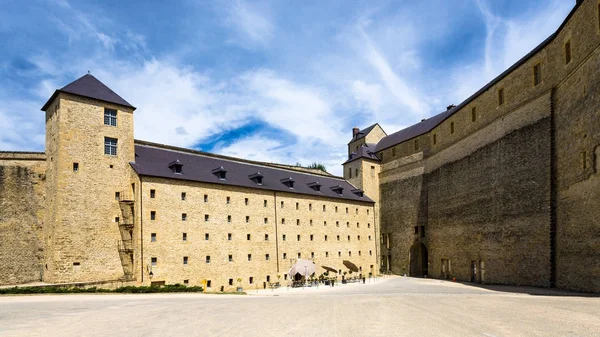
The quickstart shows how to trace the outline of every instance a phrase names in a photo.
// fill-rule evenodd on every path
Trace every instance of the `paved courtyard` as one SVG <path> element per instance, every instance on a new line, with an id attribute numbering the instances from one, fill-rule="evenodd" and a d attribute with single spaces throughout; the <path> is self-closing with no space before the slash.
<path id="1" fill-rule="evenodd" d="M 195 294 L 101 295 L 62 295 L 0 296 L 0 336 L 281 336 L 600 336 L 600 297 L 584 297 L 578 294 L 530 288 L 504 287 L 480 287 L 436 280 L 390 277 L 367 284 L 352 284 L 330 287 L 250 291 L 248 296 Z"/>

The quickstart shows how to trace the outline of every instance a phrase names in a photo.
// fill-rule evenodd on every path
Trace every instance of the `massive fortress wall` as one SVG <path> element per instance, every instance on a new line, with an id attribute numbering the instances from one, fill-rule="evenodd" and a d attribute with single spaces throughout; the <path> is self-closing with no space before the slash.
<path id="1" fill-rule="evenodd" d="M 0 152 L 0 284 L 11 284 L 40 281 L 42 276 L 43 245 L 42 230 L 44 215 L 45 178 L 45 155 L 41 153 L 30 153 Z"/>
<path id="2" fill-rule="evenodd" d="M 556 285 L 562 288 L 600 292 L 600 264 L 597 253 L 600 249 L 599 209 L 594 206 L 600 198 L 599 180 L 596 169 L 600 140 L 600 130 L 597 125 L 600 115 L 599 55 L 600 33 L 600 3 L 596 0 L 581 1 L 557 32 L 514 66 L 459 106 L 450 116 L 430 131 L 378 152 L 383 161 L 380 178 L 382 233 L 389 234 L 390 248 L 384 247 L 383 255 L 391 256 L 391 269 L 398 273 L 408 272 L 411 264 L 409 252 L 413 246 L 413 267 L 417 266 L 415 245 L 422 243 L 429 249 L 427 272 L 436 278 L 448 275 L 469 281 L 472 274 L 483 282 L 545 286 Z M 415 234 L 414 226 L 424 226 L 425 235 Z M 539 83 L 533 82 L 536 70 L 541 76 Z M 480 270 L 472 271 L 473 264 Z"/>

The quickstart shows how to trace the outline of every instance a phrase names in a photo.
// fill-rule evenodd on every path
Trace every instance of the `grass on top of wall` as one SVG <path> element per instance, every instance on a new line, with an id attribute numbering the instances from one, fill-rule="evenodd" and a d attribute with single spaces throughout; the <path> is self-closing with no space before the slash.
<path id="1" fill-rule="evenodd" d="M 153 286 L 126 286 L 111 290 L 93 287 L 91 288 L 69 287 L 53 286 L 27 287 L 16 287 L 0 289 L 0 294 L 63 294 L 86 293 L 169 293 L 192 292 L 203 292 L 203 288 L 199 286 L 192 286 L 190 287 L 179 284 L 173 284 L 175 285 Z"/>

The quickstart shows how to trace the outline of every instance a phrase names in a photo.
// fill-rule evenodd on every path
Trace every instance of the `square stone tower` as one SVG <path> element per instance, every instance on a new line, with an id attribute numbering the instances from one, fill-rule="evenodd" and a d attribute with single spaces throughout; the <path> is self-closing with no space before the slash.
<path id="1" fill-rule="evenodd" d="M 114 280 L 122 278 L 124 274 L 120 253 L 123 240 L 119 224 L 121 220 L 120 200 L 133 198 L 130 162 L 134 161 L 134 139 L 133 116 L 134 107 L 89 73 L 55 92 L 41 109 L 46 112 L 46 154 L 47 158 L 46 187 L 45 251 L 43 280 L 47 282 L 76 282 Z"/>

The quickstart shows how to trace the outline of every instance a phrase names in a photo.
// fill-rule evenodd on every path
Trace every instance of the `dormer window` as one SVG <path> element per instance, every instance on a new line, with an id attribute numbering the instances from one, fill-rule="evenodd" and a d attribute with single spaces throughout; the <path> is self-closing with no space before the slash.
<path id="1" fill-rule="evenodd" d="M 358 196 L 362 198 L 364 195 L 364 191 L 360 189 L 354 189 L 356 190 L 351 190 L 351 192 Z"/>
<path id="2" fill-rule="evenodd" d="M 335 186 L 330 187 L 330 189 L 338 194 L 340 194 L 341 195 L 343 191 L 343 187 L 339 185 Z"/>
<path id="3" fill-rule="evenodd" d="M 227 170 L 225 170 L 222 166 L 218 168 L 212 170 L 212 173 L 216 175 L 220 180 L 225 180 L 226 178 L 226 176 Z"/>
<path id="4" fill-rule="evenodd" d="M 262 185 L 263 178 L 264 176 L 259 172 L 249 175 L 249 178 L 258 185 Z"/>
<path id="5" fill-rule="evenodd" d="M 294 187 L 294 179 L 290 177 L 289 178 L 281 179 L 280 181 L 285 185 L 291 189 L 295 188 Z"/>
<path id="6" fill-rule="evenodd" d="M 175 161 L 171 162 L 168 166 L 175 174 L 182 174 L 182 169 L 183 165 L 178 159 Z"/>
<path id="7" fill-rule="evenodd" d="M 309 187 L 315 191 L 319 192 L 321 187 L 321 184 L 318 182 L 312 182 L 307 184 Z"/>

